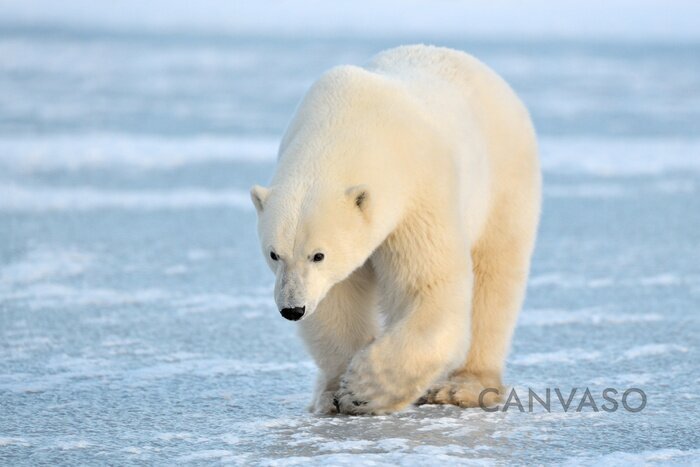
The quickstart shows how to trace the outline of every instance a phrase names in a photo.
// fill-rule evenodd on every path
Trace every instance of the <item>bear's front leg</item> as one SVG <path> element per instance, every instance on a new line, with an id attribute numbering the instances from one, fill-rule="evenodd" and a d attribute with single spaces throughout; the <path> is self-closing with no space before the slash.
<path id="1" fill-rule="evenodd" d="M 466 273 L 460 277 L 437 282 L 423 288 L 400 314 L 396 312 L 397 317 L 381 337 L 355 355 L 340 381 L 340 387 L 335 394 L 334 405 L 339 413 L 356 415 L 365 414 L 384 414 L 399 410 L 418 399 L 436 379 L 464 360 L 469 343 L 471 276 Z"/>
<path id="2" fill-rule="evenodd" d="M 337 408 L 335 407 L 334 400 L 335 393 L 339 387 L 339 382 L 337 377 L 333 379 L 328 379 L 325 374 L 320 374 L 318 378 L 316 390 L 311 404 L 309 407 L 309 411 L 318 415 L 331 415 L 337 413 Z"/>
<path id="3" fill-rule="evenodd" d="M 363 348 L 377 335 L 379 327 L 377 321 L 374 271 L 369 263 L 357 270 L 349 277 L 332 288 L 313 314 L 300 322 L 300 332 L 305 344 L 319 367 L 319 373 L 313 398 L 308 410 L 317 414 L 332 414 L 337 412 L 333 402 L 334 394 L 340 387 L 339 382 L 342 375 L 347 369 L 352 357 Z"/>

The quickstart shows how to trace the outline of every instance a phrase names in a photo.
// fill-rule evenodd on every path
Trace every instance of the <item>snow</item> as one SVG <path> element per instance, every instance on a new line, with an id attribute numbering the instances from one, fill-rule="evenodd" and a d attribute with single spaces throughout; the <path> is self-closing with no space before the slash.
<path id="1" fill-rule="evenodd" d="M 617 466 L 640 465 L 665 465 L 674 464 L 681 465 L 694 463 L 700 454 L 700 450 L 694 449 L 685 451 L 674 449 L 660 449 L 656 450 L 644 451 L 640 453 L 634 454 L 623 452 L 614 452 L 606 455 L 584 459 L 569 459 L 561 465 L 569 466 L 596 465 Z"/>
<path id="2" fill-rule="evenodd" d="M 633 359 L 641 357 L 661 355 L 671 352 L 679 352 L 684 353 L 688 352 L 688 348 L 673 344 L 652 344 L 648 345 L 645 345 L 634 347 L 625 351 L 622 358 Z"/>
<path id="3" fill-rule="evenodd" d="M 63 451 L 69 450 L 82 449 L 87 449 L 92 445 L 88 442 L 83 440 L 79 440 L 77 441 L 73 441 L 61 442 L 56 445 L 56 449 L 57 448 Z"/>
<path id="4" fill-rule="evenodd" d="M 623 324 L 638 322 L 655 322 L 663 320 L 663 316 L 658 313 L 611 313 L 610 311 L 598 310 L 580 310 L 576 311 L 566 310 L 544 310 L 528 309 L 527 312 L 520 314 L 519 326 L 546 326 L 577 325 L 586 324 L 591 325 L 606 326 L 612 324 Z"/>
<path id="5" fill-rule="evenodd" d="M 30 446 L 29 445 L 24 438 L 9 438 L 4 437 L 0 438 L 0 447 L 16 445 L 26 447 Z"/>
<path id="6" fill-rule="evenodd" d="M 374 36 L 420 34 L 435 36 L 460 36 L 469 35 L 512 38 L 553 36 L 560 37 L 583 37 L 589 39 L 698 39 L 695 19 L 699 13 L 697 3 L 690 0 L 675 0 L 671 9 L 663 0 L 618 0 L 613 8 L 604 0 L 589 0 L 585 5 L 572 1 L 525 0 L 516 4 L 481 0 L 466 2 L 456 2 L 449 0 L 395 0 L 365 1 L 337 0 L 331 3 L 320 0 L 296 0 L 281 2 L 270 0 L 251 2 L 240 0 L 201 0 L 196 7 L 183 0 L 153 0 L 149 2 L 122 0 L 119 5 L 97 4 L 88 0 L 64 0 L 58 9 L 48 0 L 5 0 L 1 5 L 7 19 L 22 23 L 31 21 L 36 22 L 129 29 L 136 27 L 150 30 L 167 31 L 184 29 L 219 33 L 234 31 L 256 34 L 278 34 L 369 35 Z"/>
<path id="7" fill-rule="evenodd" d="M 0 266 L 0 287 L 6 287 L 18 284 L 27 284 L 49 279 L 65 278 L 82 274 L 92 262 L 92 258 L 83 252 L 73 249 L 59 249 L 39 248 L 32 251 L 22 260 Z"/>
<path id="8" fill-rule="evenodd" d="M 582 348 L 574 348 L 561 351 L 541 353 L 536 353 L 520 355 L 512 358 L 512 363 L 516 365 L 541 365 L 550 363 L 567 364 L 580 364 L 580 362 L 589 360 L 592 361 L 601 360 L 602 356 L 600 352 L 587 350 Z"/>
<path id="9" fill-rule="evenodd" d="M 73 135 L 58 133 L 44 136 L 40 139 L 24 136 L 9 135 L 0 140 L 0 168 L 22 175 L 99 170 L 117 170 L 130 172 L 169 171 L 180 169 L 195 169 L 199 166 L 215 165 L 258 164 L 268 165 L 277 158 L 278 135 L 262 135 L 245 137 L 207 136 L 186 136 L 170 137 L 115 133 L 90 133 L 77 138 Z M 543 168 L 549 172 L 560 174 L 587 174 L 600 176 L 603 183 L 606 177 L 662 174 L 683 171 L 700 172 L 700 157 L 688 157 L 688 154 L 700 154 L 700 141 L 694 134 L 683 138 L 589 138 L 543 135 L 539 143 Z M 633 160 L 620 156 L 626 153 L 634 154 Z M 657 181 L 661 188 L 666 180 Z"/>
<path id="10" fill-rule="evenodd" d="M 101 190 L 90 187 L 54 188 L 38 186 L 24 187 L 8 184 L 0 187 L 0 198 L 5 199 L 0 205 L 0 210 L 13 211 L 56 211 L 79 210 L 123 209 L 131 210 L 186 209 L 201 207 L 232 207 L 240 209 L 251 209 L 248 193 L 242 190 L 209 190 L 185 187 L 177 190 Z"/>
<path id="11" fill-rule="evenodd" d="M 640 413 L 563 409 L 553 402 L 552 409 L 494 411 L 433 406 L 411 407 L 399 414 L 376 417 L 317 417 L 306 412 L 316 370 L 298 338 L 295 325 L 280 318 L 272 298 L 273 280 L 259 251 L 248 187 L 269 180 L 280 135 L 303 91 L 321 71 L 339 63 L 361 63 L 381 48 L 427 39 L 419 33 L 398 37 L 399 31 L 434 31 L 442 19 L 417 6 L 385 31 L 386 17 L 367 20 L 373 35 L 343 39 L 343 28 L 322 41 L 323 27 L 309 29 L 316 37 L 279 37 L 278 22 L 247 2 L 238 17 L 211 14 L 217 2 L 206 1 L 185 30 L 176 30 L 183 16 L 181 3 L 133 2 L 118 11 L 89 2 L 67 1 L 58 10 L 39 0 L 0 3 L 4 22 L 28 18 L 57 25 L 0 27 L 0 300 L 0 465 L 108 464 L 410 465 L 515 463 L 581 465 L 698 464 L 699 367 L 700 233 L 700 53 L 696 44 L 666 40 L 697 34 L 687 2 L 675 9 L 649 0 L 628 11 L 635 18 L 600 20 L 603 2 L 587 3 L 579 26 L 576 6 L 555 25 L 542 1 L 529 22 L 518 15 L 476 38 L 458 31 L 466 7 L 451 1 L 443 44 L 473 52 L 502 73 L 529 105 L 540 136 L 545 189 L 543 215 L 526 303 L 515 333 L 504 379 L 521 395 L 577 389 L 574 408 L 587 387 L 600 408 L 604 388 L 616 388 L 618 403 L 627 388 L 641 388 L 649 399 Z M 350 24 L 355 13 L 313 2 L 296 16 L 298 29 L 317 24 L 310 12 L 316 5 L 334 29 L 342 12 Z M 614 20 L 621 37 L 647 31 L 642 17 L 680 21 L 677 32 L 656 21 L 642 41 L 603 41 Z M 571 24 L 575 42 L 546 39 Z M 543 39 L 514 40 L 500 33 L 514 25 L 513 35 L 543 34 Z M 497 11 L 474 6 L 474 24 Z M 376 7 L 387 15 L 396 4 L 389 2 Z M 240 32 L 258 26 L 255 37 Z"/>
<path id="12" fill-rule="evenodd" d="M 48 135 L 38 140 L 29 136 L 4 138 L 0 142 L 0 165 L 6 170 L 28 173 L 92 170 L 126 169 L 143 171 L 150 170 L 172 170 L 187 166 L 231 162 L 269 162 L 275 159 L 278 141 L 271 137 L 243 138 L 216 136 L 198 136 L 174 138 L 152 135 L 139 135 L 102 133 L 86 135 L 77 138 L 69 134 Z"/>

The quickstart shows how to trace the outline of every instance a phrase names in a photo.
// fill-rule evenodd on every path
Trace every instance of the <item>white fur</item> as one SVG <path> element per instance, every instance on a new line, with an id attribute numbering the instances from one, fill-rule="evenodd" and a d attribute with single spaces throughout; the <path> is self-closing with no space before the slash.
<path id="1" fill-rule="evenodd" d="M 523 296 L 540 210 L 540 175 L 534 131 L 527 111 L 505 81 L 473 57 L 450 49 L 408 45 L 380 53 L 367 69 L 343 65 L 324 74 L 305 95 L 282 141 L 277 169 L 269 189 L 255 187 L 250 191 L 259 213 L 259 232 L 263 253 L 277 277 L 275 296 L 279 308 L 306 306 L 300 333 L 321 370 L 312 410 L 322 413 L 388 413 L 420 399 L 424 402 L 474 406 L 483 387 L 500 387 L 502 367 Z M 317 251 L 326 255 L 322 262 L 311 261 Z M 272 250 L 280 257 L 277 262 L 269 258 Z"/>

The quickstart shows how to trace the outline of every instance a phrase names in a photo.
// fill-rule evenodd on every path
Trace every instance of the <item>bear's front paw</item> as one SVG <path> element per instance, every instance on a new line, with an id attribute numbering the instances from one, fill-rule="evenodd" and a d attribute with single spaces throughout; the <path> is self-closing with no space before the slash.
<path id="1" fill-rule="evenodd" d="M 379 367 L 372 363 L 388 360 L 376 356 L 372 358 L 370 348 L 356 355 L 339 382 L 339 388 L 334 394 L 334 404 L 338 413 L 353 415 L 382 415 L 397 411 L 414 401 L 420 394 L 422 385 L 413 378 L 408 378 L 403 374 L 385 366 Z"/>
<path id="2" fill-rule="evenodd" d="M 329 415 L 336 414 L 337 410 L 335 402 L 335 396 L 333 391 L 324 391 L 319 394 L 315 399 L 309 408 L 310 412 L 319 415 Z"/>
<path id="3" fill-rule="evenodd" d="M 374 404 L 370 404 L 368 400 L 364 399 L 361 395 L 355 393 L 346 379 L 343 379 L 339 390 L 335 392 L 332 402 L 337 412 L 340 413 L 350 415 L 369 415 L 377 413 L 373 409 Z"/>
<path id="4" fill-rule="evenodd" d="M 420 398 L 416 402 L 417 405 L 428 404 L 450 404 L 459 406 L 464 408 L 489 407 L 496 405 L 501 401 L 504 390 L 501 384 L 499 377 L 489 377 L 479 376 L 467 373 L 452 375 L 449 379 L 436 384 L 432 387 Z"/>

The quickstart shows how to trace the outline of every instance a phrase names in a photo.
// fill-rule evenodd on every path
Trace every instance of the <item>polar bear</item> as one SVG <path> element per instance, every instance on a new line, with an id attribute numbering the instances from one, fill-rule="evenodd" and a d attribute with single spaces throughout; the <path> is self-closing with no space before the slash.
<path id="1" fill-rule="evenodd" d="M 339 66 L 323 74 L 303 98 L 280 144 L 277 167 L 269 188 L 254 186 L 250 193 L 258 214 L 258 232 L 263 253 L 276 277 L 274 297 L 283 317 L 299 322 L 301 336 L 320 369 L 312 410 L 318 413 L 381 414 L 397 411 L 415 402 L 477 406 L 482 390 L 492 387 L 483 403 L 493 403 L 501 387 L 501 374 L 525 288 L 540 213 L 541 179 L 534 129 L 526 108 L 503 79 L 472 56 L 451 49 L 419 45 L 394 48 L 376 55 L 368 67 Z"/>

